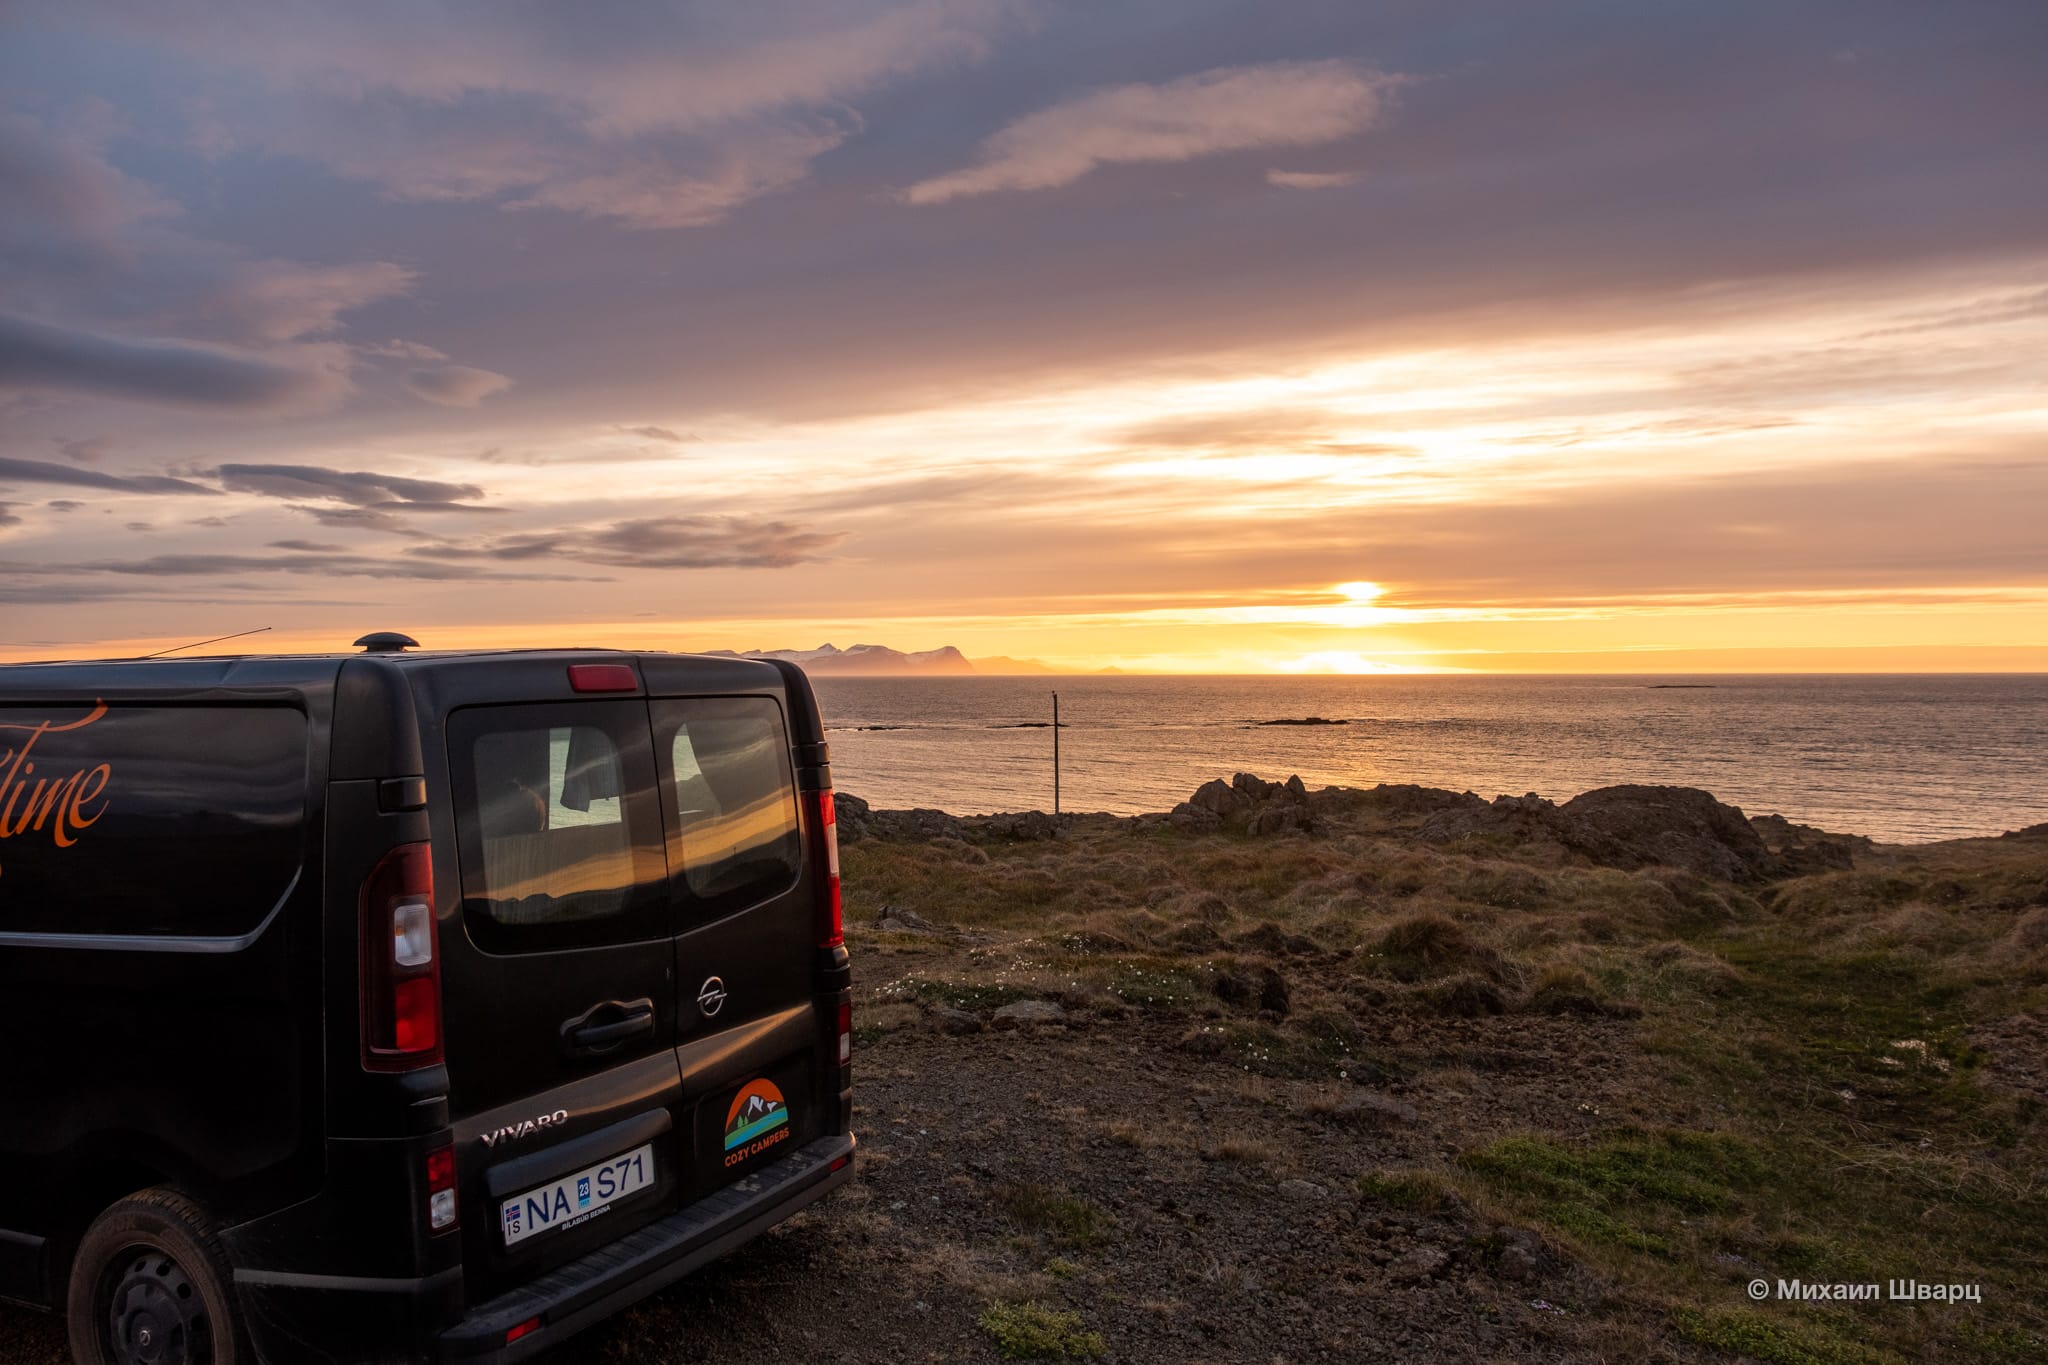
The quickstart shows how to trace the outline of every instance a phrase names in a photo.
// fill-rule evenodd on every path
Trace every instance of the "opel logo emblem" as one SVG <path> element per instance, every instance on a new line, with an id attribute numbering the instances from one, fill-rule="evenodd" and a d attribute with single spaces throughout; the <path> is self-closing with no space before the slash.
<path id="1" fill-rule="evenodd" d="M 716 1016 L 727 999 L 727 993 L 719 976 L 712 976 L 704 982 L 697 997 L 697 1002 L 703 1015 L 707 1017 Z"/>

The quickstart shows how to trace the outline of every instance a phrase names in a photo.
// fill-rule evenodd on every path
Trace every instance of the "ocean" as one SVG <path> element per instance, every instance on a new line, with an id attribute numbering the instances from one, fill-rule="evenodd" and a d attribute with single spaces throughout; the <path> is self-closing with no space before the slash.
<path id="1" fill-rule="evenodd" d="M 1000 677 L 820 677 L 814 681 L 827 720 L 836 786 L 881 807 L 932 806 L 959 814 L 1053 808 L 1052 692 L 1060 694 L 1061 809 L 1125 814 L 1169 809 L 1205 781 L 1243 771 L 1278 780 L 1297 773 L 1309 786 L 1414 783 L 1493 795 L 1535 793 L 1559 801 L 1591 788 L 1625 782 L 1699 786 L 1744 810 L 1898 843 L 1986 835 L 2048 821 L 2048 674 L 2018 675 L 1630 676 Z M 1315 716 L 1345 724 L 1295 727 L 1259 723 Z"/>

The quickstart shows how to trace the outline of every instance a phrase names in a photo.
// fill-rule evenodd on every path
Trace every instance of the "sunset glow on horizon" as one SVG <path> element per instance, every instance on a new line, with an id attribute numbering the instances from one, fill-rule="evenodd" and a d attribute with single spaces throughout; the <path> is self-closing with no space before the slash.
<path id="1" fill-rule="evenodd" d="M 265 625 L 257 649 L 338 649 L 366 630 L 403 629 L 429 646 L 568 645 L 747 650 L 868 642 L 1089 673 L 2048 671 L 2048 193 L 2041 18 L 2025 6 L 1761 6 L 1685 18 L 1589 9 L 1601 62 L 1550 12 L 1481 4 L 1462 27 L 1336 8 L 1095 11 L 1049 4 L 877 2 L 620 15 L 568 34 L 572 16 L 395 6 L 287 23 L 265 6 L 134 10 L 103 24 L 37 4 L 10 13 L 0 164 L 12 207 L 0 240 L 0 541 L 7 659 L 140 653 Z"/>

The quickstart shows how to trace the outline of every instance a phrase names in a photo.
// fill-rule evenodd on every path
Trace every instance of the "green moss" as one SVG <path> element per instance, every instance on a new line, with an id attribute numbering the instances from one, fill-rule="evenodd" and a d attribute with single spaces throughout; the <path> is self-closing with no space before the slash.
<path id="1" fill-rule="evenodd" d="M 1818 1324 L 1801 1323 L 1748 1310 L 1700 1310 L 1681 1308 L 1673 1316 L 1679 1335 L 1690 1342 L 1751 1358 L 1769 1365 L 1900 1365 L 1902 1358 L 1892 1352 L 1875 1349 L 1847 1339 Z"/>
<path id="2" fill-rule="evenodd" d="M 1079 1314 L 1053 1309 L 1036 1301 L 1016 1304 L 991 1304 L 977 1319 L 1005 1359 L 1091 1359 L 1103 1356 L 1107 1349 L 1101 1334 L 1084 1330 Z"/>
<path id="3" fill-rule="evenodd" d="M 1398 1208 L 1417 1212 L 1436 1213 L 1455 1207 L 1459 1201 L 1443 1176 L 1434 1172 L 1387 1170 L 1366 1173 L 1358 1178 L 1357 1187 L 1364 1197 Z"/>
<path id="4" fill-rule="evenodd" d="M 997 1207 L 1016 1222 L 1049 1235 L 1060 1245 L 1078 1248 L 1100 1245 L 1114 1237 L 1115 1218 L 1086 1198 L 1070 1194 L 1033 1182 L 1016 1181 L 998 1185 L 993 1196 Z"/>

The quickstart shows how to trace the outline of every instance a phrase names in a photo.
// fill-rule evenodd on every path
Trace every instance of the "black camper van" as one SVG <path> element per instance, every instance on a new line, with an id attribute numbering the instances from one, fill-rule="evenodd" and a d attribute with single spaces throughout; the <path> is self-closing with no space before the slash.
<path id="1" fill-rule="evenodd" d="M 536 1353 L 755 1236 L 851 1177 L 850 969 L 842 942 L 831 781 L 816 700 L 795 666 L 730 658 L 586 651 L 410 652 L 406 636 L 374 634 L 352 654 L 0 666 L 0 1296 L 62 1310 L 80 1363 L 514 1359 Z"/>

